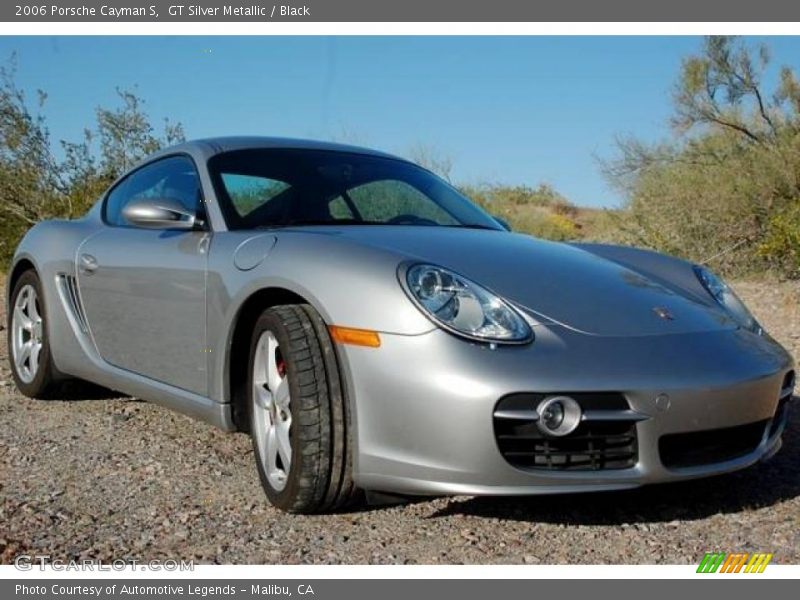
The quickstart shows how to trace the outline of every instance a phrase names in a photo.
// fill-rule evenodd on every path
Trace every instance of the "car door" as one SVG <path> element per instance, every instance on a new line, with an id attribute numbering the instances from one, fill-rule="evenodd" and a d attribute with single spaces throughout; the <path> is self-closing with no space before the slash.
<path id="1" fill-rule="evenodd" d="M 139 228 L 126 221 L 121 211 L 129 201 L 141 198 L 170 198 L 195 211 L 203 212 L 201 188 L 193 161 L 187 156 L 180 155 L 160 159 L 135 171 L 115 186 L 106 197 L 103 208 L 105 227 L 82 244 L 76 257 L 80 292 L 91 333 L 99 353 L 105 361 L 122 369 L 205 396 L 207 392 L 206 309 L 206 269 L 210 232 L 203 230 L 159 230 Z"/>

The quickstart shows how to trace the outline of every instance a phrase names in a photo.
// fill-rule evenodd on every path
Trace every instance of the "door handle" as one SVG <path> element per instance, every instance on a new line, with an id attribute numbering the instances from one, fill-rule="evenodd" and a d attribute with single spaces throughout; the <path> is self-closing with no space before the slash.
<path id="1" fill-rule="evenodd" d="M 97 270 L 98 266 L 97 260 L 94 256 L 87 254 L 83 254 L 80 256 L 79 267 L 80 271 L 88 275 L 93 273 Z"/>

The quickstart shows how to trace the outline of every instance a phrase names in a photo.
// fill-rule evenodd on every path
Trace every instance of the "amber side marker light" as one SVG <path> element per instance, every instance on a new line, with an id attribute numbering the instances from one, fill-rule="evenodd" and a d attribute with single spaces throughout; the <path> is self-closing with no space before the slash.
<path id="1" fill-rule="evenodd" d="M 328 329 L 333 340 L 338 343 L 356 345 L 376 348 L 381 346 L 381 342 L 378 332 L 370 330 L 359 329 L 343 327 L 331 325 Z"/>

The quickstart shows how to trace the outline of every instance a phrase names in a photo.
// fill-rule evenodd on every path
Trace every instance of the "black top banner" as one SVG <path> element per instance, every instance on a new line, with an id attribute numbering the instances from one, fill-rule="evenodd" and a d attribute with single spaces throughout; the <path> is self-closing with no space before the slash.
<path id="1" fill-rule="evenodd" d="M 375 0 L 291 0 L 281 3 L 228 3 L 217 0 L 202 0 L 181 4 L 169 1 L 145 0 L 141 2 L 101 2 L 62 0 L 44 2 L 21 2 L 0 4 L 0 22 L 258 22 L 281 21 L 310 22 L 732 22 L 800 22 L 800 3 L 783 0 L 726 0 L 673 0 L 669 2 L 634 0 L 406 0 L 395 2 L 382 2 Z"/>

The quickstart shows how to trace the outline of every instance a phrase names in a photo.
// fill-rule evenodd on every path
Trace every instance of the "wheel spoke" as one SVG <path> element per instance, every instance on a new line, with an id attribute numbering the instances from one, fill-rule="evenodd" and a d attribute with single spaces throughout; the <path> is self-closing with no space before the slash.
<path id="1" fill-rule="evenodd" d="M 288 378 L 283 378 L 274 390 L 274 400 L 279 408 L 286 410 L 289 410 L 289 403 L 290 399 Z"/>
<path id="2" fill-rule="evenodd" d="M 275 393 L 277 390 L 282 380 L 278 370 L 276 359 L 276 353 L 278 346 L 277 340 L 273 336 L 269 336 L 267 344 L 267 370 L 266 374 L 267 378 L 267 383 L 269 390 Z"/>
<path id="3" fill-rule="evenodd" d="M 258 405 L 266 411 L 269 411 L 272 404 L 272 394 L 265 388 L 263 384 L 254 383 L 254 389 L 255 399 Z"/>
<path id="4" fill-rule="evenodd" d="M 20 346 L 18 351 L 16 355 L 16 364 L 19 371 L 24 368 L 26 360 L 30 359 L 33 342 L 29 340 Z"/>
<path id="5" fill-rule="evenodd" d="M 37 323 L 41 321 L 41 317 L 38 310 L 36 306 L 36 294 L 33 292 L 29 294 L 27 304 L 27 313 L 30 318 L 33 322 Z"/>
<path id="6" fill-rule="evenodd" d="M 280 455 L 285 471 L 289 471 L 291 463 L 292 451 L 289 436 L 289 428 L 290 422 L 286 421 L 282 421 L 279 419 L 276 423 L 275 427 L 277 444 L 277 449 Z"/>
<path id="7" fill-rule="evenodd" d="M 30 353 L 29 364 L 29 370 L 32 376 L 37 373 L 39 364 L 39 356 L 41 351 L 42 345 L 41 343 L 33 343 L 31 347 Z"/>
<path id="8" fill-rule="evenodd" d="M 267 470 L 268 474 L 274 474 L 277 470 L 278 445 L 276 429 L 274 426 L 270 426 L 267 433 L 266 448 Z"/>
<path id="9" fill-rule="evenodd" d="M 22 298 L 20 305 L 23 309 L 26 315 L 30 316 L 30 305 L 32 297 L 32 288 L 28 288 L 23 290 L 21 294 Z"/>
<path id="10" fill-rule="evenodd" d="M 14 309 L 14 319 L 22 329 L 28 331 L 32 330 L 33 322 L 24 311 L 22 307 L 18 305 Z"/>
<path id="11" fill-rule="evenodd" d="M 262 337 L 257 343 L 256 346 L 253 369 L 253 381 L 255 385 L 261 385 L 266 383 L 265 367 L 266 355 L 266 344 Z"/>

